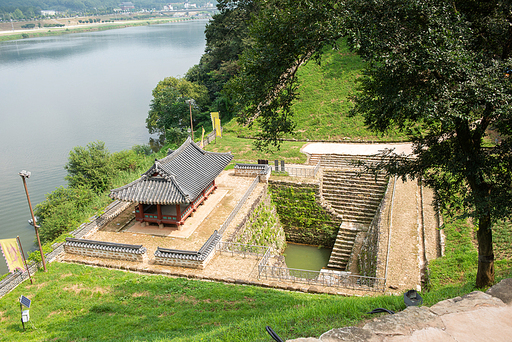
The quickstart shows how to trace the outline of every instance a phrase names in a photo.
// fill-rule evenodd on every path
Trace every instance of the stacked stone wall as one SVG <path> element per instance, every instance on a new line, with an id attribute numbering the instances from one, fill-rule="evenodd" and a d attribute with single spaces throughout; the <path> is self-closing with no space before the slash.
<path id="1" fill-rule="evenodd" d="M 196 260 L 190 259 L 172 258 L 155 256 L 155 263 L 157 264 L 170 266 L 174 266 L 191 268 L 200 269 L 204 269 L 215 255 L 215 251 L 213 251 L 203 260 Z"/>
<path id="2" fill-rule="evenodd" d="M 143 254 L 136 254 L 128 252 L 116 251 L 110 251 L 90 248 L 74 246 L 69 246 L 65 245 L 64 249 L 66 253 L 75 254 L 92 257 L 105 258 L 113 259 L 130 261 L 139 262 L 143 262 Z"/>
<path id="3" fill-rule="evenodd" d="M 357 257 L 357 264 L 360 275 L 372 277 L 383 277 L 385 272 L 385 262 L 382 251 L 386 249 L 386 241 L 381 241 L 383 230 L 388 228 L 389 212 L 391 208 L 390 205 L 392 193 L 392 183 L 390 182 L 380 206 L 377 212 L 374 220 L 367 231 L 362 244 L 361 249 Z"/>

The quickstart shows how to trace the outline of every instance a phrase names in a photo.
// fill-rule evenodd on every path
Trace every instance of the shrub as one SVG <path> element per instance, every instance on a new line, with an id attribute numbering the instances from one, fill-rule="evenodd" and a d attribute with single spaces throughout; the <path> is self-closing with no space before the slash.
<path id="1" fill-rule="evenodd" d="M 101 193 L 107 190 L 111 185 L 114 172 L 114 167 L 111 159 L 111 155 L 106 147 L 104 142 L 99 141 L 88 144 L 86 148 L 79 146 L 70 151 L 68 162 L 65 167 L 69 174 L 65 177 L 68 182 L 69 186 L 74 188 L 85 187 L 91 189 L 97 193 Z"/>

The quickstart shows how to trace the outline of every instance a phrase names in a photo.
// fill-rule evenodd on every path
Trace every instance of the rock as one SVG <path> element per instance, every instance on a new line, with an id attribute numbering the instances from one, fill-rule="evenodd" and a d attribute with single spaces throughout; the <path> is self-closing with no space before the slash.
<path id="1" fill-rule="evenodd" d="M 318 339 L 309 337 L 307 338 L 301 338 L 290 340 L 286 340 L 286 342 L 322 342 Z"/>
<path id="2" fill-rule="evenodd" d="M 390 315 L 377 318 L 366 324 L 363 328 L 373 331 L 377 335 L 409 335 L 412 331 L 422 329 L 428 327 L 445 328 L 440 318 L 425 307 L 410 306 L 404 310 L 393 315 Z"/>
<path id="3" fill-rule="evenodd" d="M 443 315 L 451 313 L 462 312 L 475 309 L 480 306 L 503 306 L 505 305 L 501 300 L 483 292 L 479 291 L 474 291 L 470 293 L 461 297 L 457 297 L 450 299 L 445 300 L 438 303 L 430 307 L 430 311 L 437 315 Z"/>
<path id="4" fill-rule="evenodd" d="M 512 278 L 508 278 L 501 281 L 486 291 L 486 293 L 494 297 L 501 299 L 504 303 L 508 305 L 512 304 Z"/>
<path id="5" fill-rule="evenodd" d="M 343 327 L 345 328 L 333 329 L 321 335 L 320 340 L 322 342 L 338 342 L 342 341 L 351 342 L 378 342 L 382 340 L 369 330 L 361 328 L 355 327 Z"/>
<path id="6" fill-rule="evenodd" d="M 310 286 L 308 290 L 309 293 L 323 293 L 319 288 L 314 286 Z"/>

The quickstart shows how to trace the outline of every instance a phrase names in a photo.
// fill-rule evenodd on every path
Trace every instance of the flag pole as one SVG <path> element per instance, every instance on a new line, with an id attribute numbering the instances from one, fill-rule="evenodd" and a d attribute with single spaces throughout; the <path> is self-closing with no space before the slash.
<path id="1" fill-rule="evenodd" d="M 25 258 L 21 243 L 19 236 L 17 236 L 17 240 L 18 246 L 21 252 L 21 255 L 23 260 L 29 277 L 31 284 L 33 284 L 33 283 L 28 266 Z"/>

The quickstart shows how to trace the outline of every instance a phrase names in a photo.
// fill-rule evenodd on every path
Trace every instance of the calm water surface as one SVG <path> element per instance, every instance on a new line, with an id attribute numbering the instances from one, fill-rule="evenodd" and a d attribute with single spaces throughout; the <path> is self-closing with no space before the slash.
<path id="1" fill-rule="evenodd" d="M 285 259 L 287 267 L 289 268 L 305 270 L 318 271 L 327 266 L 332 249 L 324 248 L 319 248 L 316 246 L 296 244 L 287 242 L 287 246 L 285 250 Z"/>
<path id="2" fill-rule="evenodd" d="M 26 253 L 34 250 L 34 230 L 27 222 L 30 216 L 22 181 L 18 172 L 24 169 L 33 172 L 27 183 L 33 207 L 44 199 L 45 195 L 61 185 L 66 185 L 64 167 L 71 149 L 98 140 L 104 141 L 111 152 L 128 149 L 137 144 L 147 144 L 149 137 L 145 124 L 153 89 L 159 81 L 168 76 L 183 76 L 190 67 L 198 63 L 205 47 L 204 29 L 207 20 L 200 20 L 122 29 L 11 41 L 0 43 L 0 239 L 20 237 Z M 0 275 L 7 272 L 5 261 L 0 255 Z"/>

